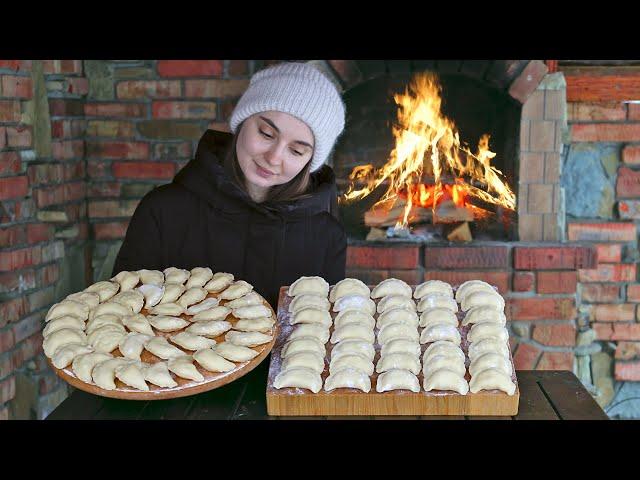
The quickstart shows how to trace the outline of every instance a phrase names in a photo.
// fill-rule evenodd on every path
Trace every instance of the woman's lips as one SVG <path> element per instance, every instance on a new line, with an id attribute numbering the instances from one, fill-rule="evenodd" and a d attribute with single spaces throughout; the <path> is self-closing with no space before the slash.
<path id="1" fill-rule="evenodd" d="M 263 177 L 264 178 L 269 178 L 275 175 L 276 174 L 272 172 L 263 168 L 256 163 L 256 170 L 259 176 Z"/>

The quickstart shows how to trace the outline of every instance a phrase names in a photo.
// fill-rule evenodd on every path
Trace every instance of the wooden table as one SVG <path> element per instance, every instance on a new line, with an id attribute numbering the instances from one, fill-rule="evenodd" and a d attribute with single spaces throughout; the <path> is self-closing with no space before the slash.
<path id="1" fill-rule="evenodd" d="M 218 389 L 188 397 L 168 400 L 148 401 L 134 401 L 105 398 L 76 390 L 48 416 L 47 420 L 113 419 L 132 420 L 136 419 L 241 420 L 245 419 L 258 420 L 301 419 L 307 420 L 322 419 L 408 419 L 432 420 L 443 419 L 542 420 L 608 420 L 607 416 L 573 373 L 569 371 L 517 371 L 521 392 L 518 416 L 513 417 L 477 416 L 423 416 L 363 417 L 359 416 L 345 417 L 269 417 L 266 412 L 266 382 L 268 362 L 264 361 L 255 370 L 238 380 Z"/>

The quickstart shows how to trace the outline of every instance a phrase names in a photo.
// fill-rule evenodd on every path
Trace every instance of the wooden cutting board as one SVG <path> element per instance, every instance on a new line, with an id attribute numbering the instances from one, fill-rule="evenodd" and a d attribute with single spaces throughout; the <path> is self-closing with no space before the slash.
<path id="1" fill-rule="evenodd" d="M 363 415 L 367 416 L 402 415 L 418 416 L 435 415 L 463 415 L 512 416 L 517 414 L 520 392 L 514 367 L 512 379 L 516 385 L 515 394 L 510 396 L 500 390 L 489 390 L 463 395 L 450 391 L 435 391 L 425 392 L 422 388 L 423 379 L 422 370 L 417 376 L 422 390 L 417 393 L 406 390 L 401 390 L 379 393 L 375 391 L 378 374 L 374 372 L 371 378 L 372 389 L 368 394 L 356 389 L 336 389 L 330 392 L 321 391 L 315 394 L 308 390 L 299 388 L 275 389 L 273 383 L 281 368 L 280 352 L 293 328 L 289 323 L 290 315 L 288 308 L 292 298 L 286 294 L 288 287 L 282 287 L 279 294 L 277 324 L 277 335 L 271 357 L 266 391 L 267 409 L 269 415 L 284 416 L 298 416 Z M 461 348 L 465 354 L 467 369 L 470 363 L 467 355 L 468 345 L 466 335 L 471 325 L 459 328 L 462 339 Z M 327 341 L 327 354 L 325 358 L 325 369 L 322 374 L 323 384 L 328 374 L 329 361 L 332 344 Z M 379 346 L 375 343 L 376 353 L 373 362 L 375 366 L 380 357 Z M 458 318 L 462 321 L 463 313 L 458 311 Z M 512 354 L 509 346 L 509 354 L 513 368 Z M 428 345 L 420 345 L 423 353 Z M 465 380 L 469 381 L 470 377 L 467 370 Z M 338 313 L 330 312 L 334 318 Z"/>
<path id="2" fill-rule="evenodd" d="M 228 372 L 210 372 L 201 367 L 197 362 L 193 362 L 197 369 L 205 378 L 204 382 L 199 382 L 172 375 L 178 385 L 172 388 L 159 387 L 148 382 L 150 391 L 141 391 L 128 386 L 117 379 L 115 380 L 116 390 L 105 390 L 94 384 L 88 384 L 78 378 L 74 373 L 71 365 L 63 369 L 58 369 L 51 364 L 51 359 L 47 358 L 50 367 L 61 378 L 74 387 L 87 392 L 106 397 L 131 400 L 155 400 L 168 399 L 188 396 L 219 388 L 249 373 L 268 356 L 275 342 L 278 326 L 276 321 L 270 332 L 263 332 L 274 337 L 271 342 L 251 348 L 260 353 L 249 362 L 233 362 L 237 367 Z M 147 363 L 154 363 L 164 360 L 143 349 L 141 360 Z M 167 337 L 172 336 L 189 327 L 188 325 L 182 329 L 171 332 L 160 332 L 154 328 L 155 335 Z M 239 320 L 230 313 L 225 320 L 234 325 Z M 263 304 L 268 307 L 275 318 L 275 313 L 266 300 L 262 298 Z M 218 344 L 222 342 L 226 333 L 214 338 Z M 189 354 L 195 353 L 177 345 L 171 344 Z M 114 357 L 122 356 L 118 349 L 111 352 Z M 209 293 L 206 298 L 215 298 L 219 294 Z M 144 308 L 139 312 L 149 316 L 148 309 Z M 221 300 L 220 305 L 226 304 L 228 300 Z M 180 317 L 187 319 L 188 315 L 184 314 Z"/>

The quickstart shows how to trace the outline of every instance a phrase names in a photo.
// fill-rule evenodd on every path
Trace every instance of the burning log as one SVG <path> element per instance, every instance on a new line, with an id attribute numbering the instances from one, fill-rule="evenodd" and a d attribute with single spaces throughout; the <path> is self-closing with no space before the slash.
<path id="1" fill-rule="evenodd" d="M 446 200 L 437 205 L 433 219 L 433 223 L 445 223 L 466 222 L 474 221 L 474 212 L 464 206 L 459 206 L 450 200 Z"/>
<path id="2" fill-rule="evenodd" d="M 400 220 L 402 220 L 406 206 L 406 200 L 402 199 L 394 200 L 386 202 L 366 212 L 364 216 L 364 222 L 366 226 L 373 227 L 385 227 L 394 226 Z M 432 210 L 415 205 L 411 209 L 410 213 L 408 217 L 411 223 L 417 223 L 430 221 L 432 217 Z M 395 204 L 391 205 L 395 200 Z"/>
<path id="3" fill-rule="evenodd" d="M 472 241 L 473 237 L 472 237 L 468 222 L 464 222 L 456 227 L 447 235 L 447 240 L 455 242 L 467 242 Z"/>

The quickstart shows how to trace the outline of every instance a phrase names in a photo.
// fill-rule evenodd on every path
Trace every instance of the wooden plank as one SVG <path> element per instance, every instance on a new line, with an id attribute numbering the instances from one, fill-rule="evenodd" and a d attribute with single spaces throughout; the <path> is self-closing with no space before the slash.
<path id="1" fill-rule="evenodd" d="M 467 420 L 513 420 L 513 416 L 466 416 Z"/>
<path id="2" fill-rule="evenodd" d="M 602 102 L 613 101 L 636 100 L 640 97 L 640 73 L 620 75 L 565 75 L 567 86 L 567 91 L 566 93 L 568 102 Z"/>
<path id="3" fill-rule="evenodd" d="M 567 371 L 547 371 L 538 375 L 538 382 L 542 390 L 545 394 L 552 404 L 554 409 L 562 420 L 606 420 L 610 419 L 580 382 L 573 372 Z"/>
<path id="4" fill-rule="evenodd" d="M 518 413 L 513 420 L 558 420 L 560 419 L 547 397 L 541 389 L 537 382 L 538 378 L 535 371 L 518 371 L 517 374 L 521 391 L 521 395 Z"/>
<path id="5" fill-rule="evenodd" d="M 82 419 L 93 419 L 95 415 L 99 412 L 103 405 L 104 398 L 76 389 L 73 393 L 62 402 L 45 420 L 59 420 Z"/>

